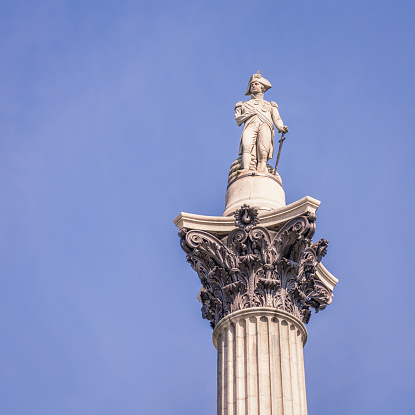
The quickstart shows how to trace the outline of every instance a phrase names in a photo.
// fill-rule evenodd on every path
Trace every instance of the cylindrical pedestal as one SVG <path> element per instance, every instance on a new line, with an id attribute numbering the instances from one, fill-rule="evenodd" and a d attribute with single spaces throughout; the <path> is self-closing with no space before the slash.
<path id="1" fill-rule="evenodd" d="M 289 313 L 271 308 L 249 308 L 232 313 L 221 320 L 215 328 L 213 334 L 213 341 L 218 353 L 218 415 L 307 415 L 307 410 L 303 350 L 307 336 L 307 332 L 302 322 Z"/>
<path id="2" fill-rule="evenodd" d="M 285 198 L 285 193 L 278 175 L 277 177 L 268 173 L 250 172 L 238 177 L 229 183 L 225 197 L 225 210 L 222 216 L 229 216 L 244 204 L 247 204 L 260 210 L 273 210 L 282 207 L 286 205 Z"/>

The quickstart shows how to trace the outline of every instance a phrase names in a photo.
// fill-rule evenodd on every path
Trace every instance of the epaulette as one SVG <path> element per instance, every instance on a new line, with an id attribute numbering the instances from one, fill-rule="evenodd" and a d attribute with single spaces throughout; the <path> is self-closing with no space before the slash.
<path id="1" fill-rule="evenodd" d="M 235 108 L 242 106 L 243 102 L 241 101 L 240 101 L 235 104 Z"/>
<path id="2" fill-rule="evenodd" d="M 278 110 L 278 106 L 276 102 L 272 101 L 271 104 L 273 106 L 277 108 Z"/>

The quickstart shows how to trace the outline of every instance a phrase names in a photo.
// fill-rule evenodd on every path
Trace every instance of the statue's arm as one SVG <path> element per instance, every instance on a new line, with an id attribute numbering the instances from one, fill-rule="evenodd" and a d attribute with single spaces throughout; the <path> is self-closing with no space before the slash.
<path id="1" fill-rule="evenodd" d="M 288 128 L 284 127 L 284 125 L 278 110 L 278 106 L 275 102 L 271 102 L 271 113 L 272 119 L 276 128 L 277 128 L 278 132 L 288 132 Z"/>
<path id="2" fill-rule="evenodd" d="M 238 126 L 239 126 L 242 124 L 252 116 L 255 114 L 251 112 L 242 112 L 242 102 L 238 102 L 235 106 L 235 119 Z"/>

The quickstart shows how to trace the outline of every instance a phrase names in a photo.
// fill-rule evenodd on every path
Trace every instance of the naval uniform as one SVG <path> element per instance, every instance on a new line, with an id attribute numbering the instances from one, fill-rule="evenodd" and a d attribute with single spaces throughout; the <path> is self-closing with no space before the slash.
<path id="1" fill-rule="evenodd" d="M 264 159 L 268 160 L 273 157 L 273 151 L 274 145 L 273 141 L 274 133 L 274 124 L 280 131 L 284 126 L 278 111 L 278 105 L 274 102 L 269 102 L 262 99 L 252 99 L 245 102 L 238 102 L 235 106 L 235 119 L 239 127 L 244 122 L 244 128 L 241 137 L 239 150 L 239 154 L 247 153 L 252 154 L 255 150 L 257 160 Z"/>

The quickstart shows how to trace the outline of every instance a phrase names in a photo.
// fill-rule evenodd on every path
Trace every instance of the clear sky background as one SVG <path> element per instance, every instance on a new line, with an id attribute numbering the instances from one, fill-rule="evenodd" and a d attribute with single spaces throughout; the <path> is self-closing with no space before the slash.
<path id="1" fill-rule="evenodd" d="M 274 85 L 264 98 L 279 103 L 281 116 L 290 129 L 279 166 L 289 204 L 307 195 L 320 199 L 315 240 L 325 236 L 331 244 L 323 263 L 339 280 L 332 306 L 310 319 L 305 357 L 309 414 L 364 415 L 415 414 L 414 281 L 413 251 L 415 68 L 414 1 L 336 0 L 208 1 L 0 0 L 0 413 L 6 415 L 211 415 L 216 413 L 216 355 L 208 322 L 201 319 L 198 277 L 186 263 L 172 219 L 181 211 L 218 216 L 222 215 L 229 166 L 236 159 L 241 131 L 234 122 L 233 105 L 243 99 L 249 77 L 258 70 Z"/>

